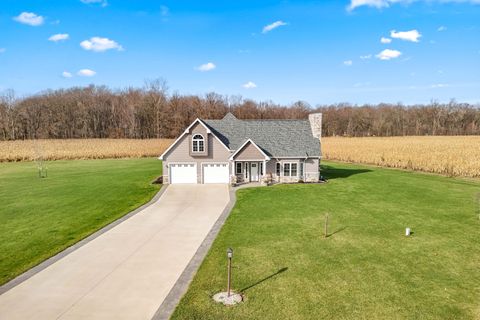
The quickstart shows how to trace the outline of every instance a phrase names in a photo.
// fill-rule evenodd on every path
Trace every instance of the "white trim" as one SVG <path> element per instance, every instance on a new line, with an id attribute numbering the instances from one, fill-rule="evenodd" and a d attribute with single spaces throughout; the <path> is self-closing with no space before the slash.
<path id="1" fill-rule="evenodd" d="M 232 155 L 229 159 L 230 160 L 234 160 L 234 156 L 244 148 L 249 142 L 257 148 L 265 157 L 265 159 L 257 160 L 240 160 L 243 161 L 259 161 L 270 160 L 271 158 L 267 155 L 266 155 L 264 151 L 259 148 L 251 139 L 248 139 L 245 143 L 240 146 Z"/>
<path id="2" fill-rule="evenodd" d="M 201 184 L 204 184 L 204 170 L 203 172 L 204 165 L 209 164 L 219 164 L 224 165 L 226 164 L 228 169 L 230 167 L 229 164 L 231 163 L 227 162 L 201 162 L 200 165 L 201 171 L 200 176 L 201 174 Z M 229 169 L 229 174 L 228 178 L 230 182 L 230 171 Z"/>
<path id="3" fill-rule="evenodd" d="M 272 158 L 277 159 L 301 159 L 316 158 L 320 158 L 323 156 L 272 156 Z"/>
<path id="4" fill-rule="evenodd" d="M 281 172 L 283 177 L 294 178 L 299 178 L 299 168 L 300 162 L 298 161 L 284 161 L 286 162 L 282 162 L 282 168 Z M 291 165 L 293 164 L 297 164 L 296 175 L 297 176 L 292 176 L 291 174 L 292 170 Z M 284 174 L 285 168 L 285 164 L 290 164 L 289 170 L 289 174 L 291 175 L 285 176 Z"/>
<path id="5" fill-rule="evenodd" d="M 253 159 L 245 160 L 241 159 L 243 160 L 231 160 L 229 161 L 244 162 L 257 162 L 268 161 L 270 160 L 262 159 Z"/>
<path id="6" fill-rule="evenodd" d="M 196 134 L 192 135 L 191 148 L 191 153 L 194 154 L 198 154 L 205 153 L 206 144 L 205 143 L 205 139 L 203 135 L 199 133 L 194 133 Z M 194 144 L 195 141 L 199 142 L 202 141 L 203 143 L 203 149 L 201 152 L 199 147 L 200 145 L 198 142 L 197 147 L 198 150 L 196 151 L 193 150 Z M 200 136 L 202 138 L 200 139 L 195 139 L 196 136 Z M 208 141 L 207 142 L 208 144 Z"/>
<path id="7" fill-rule="evenodd" d="M 234 175 L 242 175 L 243 171 L 244 171 L 243 168 L 243 162 L 241 161 L 233 161 Z M 240 173 L 237 173 L 237 165 L 240 164 Z"/>
<path id="8" fill-rule="evenodd" d="M 164 156 L 179 142 L 184 135 L 190 133 L 190 129 L 192 128 L 194 124 L 198 122 L 206 129 L 208 138 L 208 134 L 212 134 L 212 136 L 216 138 L 220 143 L 223 146 L 228 150 L 226 151 L 231 151 L 203 122 L 201 119 L 198 118 L 194 121 L 193 121 L 191 125 L 187 127 L 183 133 L 162 153 L 158 158 L 159 160 L 163 160 Z M 208 148 L 208 142 L 207 140 L 207 145 L 204 147 Z"/>
<path id="9" fill-rule="evenodd" d="M 184 165 L 184 164 L 188 165 L 192 165 L 193 164 L 196 170 L 196 183 L 194 184 L 198 184 L 198 173 L 197 162 L 183 162 L 179 161 L 181 162 L 170 162 L 167 164 L 168 174 L 168 184 L 172 184 L 171 177 L 171 169 L 170 165 L 176 165 L 180 164 Z"/>

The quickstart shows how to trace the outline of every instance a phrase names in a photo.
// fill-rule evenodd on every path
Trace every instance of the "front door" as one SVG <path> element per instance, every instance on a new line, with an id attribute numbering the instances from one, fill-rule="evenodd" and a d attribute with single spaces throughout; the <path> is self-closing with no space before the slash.
<path id="1" fill-rule="evenodd" d="M 259 181 L 258 170 L 258 164 L 256 163 L 251 163 L 251 181 Z"/>

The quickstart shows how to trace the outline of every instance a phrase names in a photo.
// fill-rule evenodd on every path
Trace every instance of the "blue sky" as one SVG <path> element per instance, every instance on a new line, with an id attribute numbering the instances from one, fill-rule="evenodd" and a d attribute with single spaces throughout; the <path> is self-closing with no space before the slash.
<path id="1" fill-rule="evenodd" d="M 285 103 L 303 100 L 313 105 L 342 102 L 358 103 L 401 102 L 407 104 L 428 102 L 433 99 L 446 102 L 453 98 L 458 101 L 476 103 L 480 101 L 480 0 L 428 0 L 266 1 L 206 1 L 36 0 L 2 0 L 0 6 L 0 90 L 13 89 L 20 95 L 32 94 L 43 90 L 95 84 L 118 88 L 143 86 L 145 79 L 165 78 L 171 90 L 184 94 L 202 94 L 212 91 L 222 94 Z"/>

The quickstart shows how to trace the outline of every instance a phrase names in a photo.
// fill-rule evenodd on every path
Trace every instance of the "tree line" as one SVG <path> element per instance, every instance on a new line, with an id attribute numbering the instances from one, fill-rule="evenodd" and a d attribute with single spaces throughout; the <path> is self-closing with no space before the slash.
<path id="1" fill-rule="evenodd" d="M 304 102 L 300 101 L 287 105 L 280 105 L 269 101 L 259 102 L 237 96 L 225 96 L 214 93 L 209 93 L 202 96 L 170 93 L 164 80 L 155 80 L 146 82 L 145 87 L 113 90 L 103 86 L 78 87 L 67 89 L 50 90 L 28 97 L 16 98 L 13 91 L 7 91 L 0 95 L 0 140 L 35 139 L 108 138 L 175 138 L 196 118 L 213 119 L 221 119 L 227 112 L 231 112 L 240 119 L 306 119 L 311 112 L 323 112 L 323 136 L 391 136 L 414 135 L 480 135 L 480 106 L 452 101 L 444 104 L 433 102 L 429 104 L 405 106 L 401 104 L 357 105 L 343 104 L 311 106 Z"/>

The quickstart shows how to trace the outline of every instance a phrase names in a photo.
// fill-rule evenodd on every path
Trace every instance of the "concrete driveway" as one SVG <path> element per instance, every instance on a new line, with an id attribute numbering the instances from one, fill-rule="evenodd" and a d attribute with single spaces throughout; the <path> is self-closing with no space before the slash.
<path id="1" fill-rule="evenodd" d="M 228 203 L 229 193 L 227 185 L 171 185 L 155 203 L 66 256 L 0 296 L 0 319 L 151 319 Z"/>

